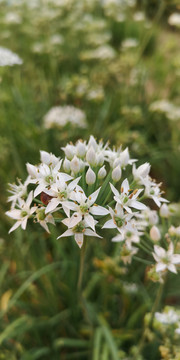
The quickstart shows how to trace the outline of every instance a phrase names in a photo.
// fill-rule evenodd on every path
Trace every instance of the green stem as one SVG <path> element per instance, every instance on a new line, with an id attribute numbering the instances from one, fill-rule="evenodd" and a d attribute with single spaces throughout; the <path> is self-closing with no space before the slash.
<path id="1" fill-rule="evenodd" d="M 164 282 L 160 284 L 157 294 L 154 304 L 152 308 L 151 314 L 151 318 L 149 323 L 149 327 L 151 330 L 152 328 L 153 323 L 154 319 L 154 316 L 157 309 L 161 300 L 163 292 L 165 281 Z M 147 327 L 145 327 L 143 333 L 142 337 L 139 344 L 139 353 L 141 353 L 145 343 L 146 337 L 146 333 L 148 329 Z"/>
<path id="2" fill-rule="evenodd" d="M 84 243 L 81 250 L 80 256 L 80 260 L 79 273 L 78 278 L 77 289 L 79 294 L 81 294 L 82 284 L 83 277 L 84 267 L 85 252 L 86 248 L 86 242 L 84 242 Z"/>
<path id="3" fill-rule="evenodd" d="M 165 281 L 164 279 L 164 282 L 160 284 L 157 294 L 154 304 L 152 308 L 151 315 L 150 324 L 149 322 L 149 326 L 151 329 L 153 324 L 154 318 L 155 313 L 158 308 L 159 304 L 160 304 L 163 292 Z"/>

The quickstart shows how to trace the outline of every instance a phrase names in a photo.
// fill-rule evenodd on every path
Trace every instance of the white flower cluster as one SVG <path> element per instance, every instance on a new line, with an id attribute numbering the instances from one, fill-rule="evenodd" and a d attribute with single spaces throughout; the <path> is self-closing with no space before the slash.
<path id="1" fill-rule="evenodd" d="M 88 141 L 78 140 L 75 145 L 71 143 L 62 148 L 65 155 L 62 159 L 44 151 L 40 152 L 41 161 L 39 165 L 27 164 L 28 176 L 24 183 L 19 180 L 18 185 L 10 185 L 11 195 L 8 200 L 12 202 L 11 209 L 6 214 L 17 221 L 10 230 L 11 232 L 20 226 L 25 230 L 28 218 L 33 218 L 35 222 L 39 222 L 44 229 L 49 232 L 47 223 L 62 222 L 68 229 L 57 238 L 73 236 L 79 247 L 83 245 L 84 236 L 92 236 L 101 237 L 96 231 L 96 225 L 101 229 L 112 229 L 113 234 L 111 237 L 113 241 L 122 243 L 121 256 L 124 263 L 130 263 L 132 258 L 142 246 L 149 252 L 149 246 L 153 244 L 150 254 L 153 264 L 155 258 L 154 270 L 161 279 L 166 271 L 177 272 L 175 265 L 180 264 L 180 255 L 174 253 L 173 243 L 169 237 L 173 238 L 176 228 L 170 228 L 166 248 L 161 247 L 160 241 L 162 236 L 157 226 L 158 218 L 157 212 L 148 208 L 142 201 L 147 198 L 152 199 L 160 209 L 160 216 L 165 218 L 169 216 L 169 212 L 166 199 L 162 197 L 160 186 L 149 176 L 150 164 L 146 162 L 138 167 L 134 164 L 136 160 L 130 158 L 128 148 L 111 149 L 108 143 L 99 142 L 91 135 Z M 146 228 L 150 228 L 150 234 L 151 244 L 147 246 L 143 239 Z M 28 192 L 29 185 L 35 189 Z M 101 221 L 104 216 L 105 220 Z"/>
<path id="2" fill-rule="evenodd" d="M 167 306 L 164 309 L 164 311 L 160 313 L 161 312 L 157 312 L 156 311 L 155 316 L 156 321 L 166 327 L 174 326 L 172 327 L 175 328 L 175 333 L 179 335 L 180 335 L 180 312 L 173 307 Z"/>
<path id="3" fill-rule="evenodd" d="M 168 101 L 164 99 L 163 100 L 159 100 L 152 103 L 151 104 L 149 108 L 150 111 L 152 112 L 156 112 L 165 114 L 168 119 L 171 120 L 175 120 L 175 121 L 180 119 L 180 107 L 175 105 Z"/>
<path id="4" fill-rule="evenodd" d="M 44 125 L 47 129 L 55 127 L 64 127 L 68 122 L 69 124 L 77 126 L 81 128 L 85 128 L 87 126 L 85 113 L 81 110 L 72 106 L 58 106 L 51 108 L 48 112 L 44 117 Z"/>
<path id="5" fill-rule="evenodd" d="M 2 47 L 0 47 L 0 66 L 10 66 L 17 65 L 15 64 L 21 65 L 23 62 L 18 55 L 14 53 L 10 50 L 6 48 Z"/>

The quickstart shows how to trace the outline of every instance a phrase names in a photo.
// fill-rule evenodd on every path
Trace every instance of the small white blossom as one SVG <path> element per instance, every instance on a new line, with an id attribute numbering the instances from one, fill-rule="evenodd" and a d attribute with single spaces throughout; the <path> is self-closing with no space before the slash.
<path id="1" fill-rule="evenodd" d="M 109 206 L 109 210 L 111 217 L 111 219 L 106 221 L 102 228 L 115 229 L 116 229 L 119 231 L 123 238 L 123 241 L 126 231 L 134 232 L 134 229 L 131 222 L 131 219 L 134 214 L 132 213 L 125 213 L 123 210 L 123 209 L 120 204 L 117 203 L 114 210 L 110 207 Z M 113 241 L 115 241 L 118 239 L 114 240 L 114 238 L 113 237 Z M 117 240 L 120 241 L 122 240 Z"/>
<path id="2" fill-rule="evenodd" d="M 50 213 L 46 214 L 45 215 L 46 208 L 42 206 L 43 207 L 37 208 L 36 209 L 36 214 L 35 218 L 38 223 L 50 234 L 49 229 L 47 225 L 47 223 L 51 223 L 51 224 L 55 225 L 55 223 L 54 219 L 51 213 L 53 212 L 53 211 Z"/>
<path id="3" fill-rule="evenodd" d="M 81 248 L 83 244 L 84 236 L 93 236 L 101 238 L 96 232 L 88 228 L 86 221 L 82 221 L 72 227 L 70 225 L 71 219 L 69 218 L 67 218 L 62 221 L 68 228 L 64 233 L 57 238 L 58 239 L 62 237 L 65 237 L 74 236 L 76 242 L 79 247 Z"/>
<path id="4" fill-rule="evenodd" d="M 93 216 L 91 215 L 98 215 L 102 216 L 106 215 L 110 212 L 105 208 L 96 204 L 95 202 L 98 196 L 100 189 L 100 188 L 93 193 L 89 196 L 87 197 L 84 192 L 81 188 L 77 188 L 71 193 L 69 198 L 73 201 L 71 202 L 69 201 L 66 205 L 66 207 L 70 210 L 74 212 L 72 216 L 71 215 L 71 220 L 69 224 L 70 227 L 73 227 L 79 223 L 80 221 L 85 220 L 88 226 L 94 230 L 95 230 L 95 220 Z"/>
<path id="5" fill-rule="evenodd" d="M 142 210 L 146 209 L 146 206 L 142 203 L 136 200 L 139 195 L 142 191 L 143 189 L 136 190 L 132 192 L 130 190 L 129 183 L 127 179 L 125 179 L 121 185 L 121 190 L 120 194 L 117 189 L 111 184 L 110 184 L 112 192 L 114 193 L 114 200 L 123 207 L 126 211 L 130 213 L 132 212 L 130 208 L 131 207 L 136 208 L 134 209 Z"/>
<path id="6" fill-rule="evenodd" d="M 177 272 L 175 265 L 178 264 L 180 264 L 180 254 L 174 254 L 174 247 L 172 242 L 171 242 L 167 251 L 163 248 L 157 245 L 154 246 L 154 251 L 153 256 L 157 263 L 156 266 L 156 271 L 158 272 L 163 271 L 167 269 L 172 272 L 174 273 L 178 273 Z"/>
<path id="7" fill-rule="evenodd" d="M 10 188 L 10 190 L 8 190 L 12 195 L 8 197 L 8 202 L 12 202 L 11 207 L 12 208 L 14 208 L 19 199 L 25 197 L 27 194 L 27 189 L 28 185 L 30 182 L 30 176 L 28 176 L 24 183 L 24 185 L 18 178 L 18 185 L 14 184 L 9 184 Z"/>
<path id="8" fill-rule="evenodd" d="M 152 198 L 158 207 L 162 206 L 161 205 L 161 202 L 167 202 L 169 201 L 161 196 L 162 192 L 161 193 L 160 186 L 162 184 L 156 184 L 153 182 L 152 182 L 150 178 L 147 177 L 144 179 L 145 189 L 144 195 L 149 198 Z"/>
<path id="9" fill-rule="evenodd" d="M 13 225 L 9 231 L 9 234 L 20 226 L 24 230 L 26 229 L 27 223 L 28 218 L 36 211 L 37 207 L 35 206 L 31 208 L 30 206 L 32 202 L 33 198 L 33 191 L 31 191 L 28 196 L 27 200 L 25 201 L 21 199 L 18 199 L 19 204 L 18 205 L 19 209 L 12 209 L 12 210 L 5 212 L 7 213 L 5 214 L 13 219 L 17 220 L 15 224 Z"/>
<path id="10" fill-rule="evenodd" d="M 74 190 L 78 183 L 80 179 L 80 177 L 79 177 L 72 181 L 68 184 L 67 183 L 66 179 L 64 179 L 64 177 L 61 173 L 56 177 L 56 182 L 52 185 L 50 190 L 46 190 L 47 194 L 52 197 L 47 206 L 45 212 L 46 214 L 50 212 L 55 211 L 60 204 L 68 217 L 70 216 L 70 211 L 66 204 L 71 195 L 71 192 Z M 71 176 L 70 179 L 72 180 Z"/>

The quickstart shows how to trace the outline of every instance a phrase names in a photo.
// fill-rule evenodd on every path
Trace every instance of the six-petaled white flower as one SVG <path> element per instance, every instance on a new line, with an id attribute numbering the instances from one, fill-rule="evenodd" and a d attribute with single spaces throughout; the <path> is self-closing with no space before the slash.
<path id="1" fill-rule="evenodd" d="M 19 208 L 17 209 L 11 209 L 11 210 L 6 212 L 6 216 L 7 215 L 13 219 L 17 220 L 15 224 L 13 225 L 9 231 L 9 234 L 20 226 L 24 230 L 26 229 L 27 223 L 28 218 L 35 212 L 37 208 L 36 206 L 32 207 L 29 206 L 31 205 L 33 198 L 33 191 L 31 191 L 28 196 L 27 200 L 25 201 L 21 199 L 18 199 L 19 204 L 18 205 Z"/>
<path id="2" fill-rule="evenodd" d="M 180 254 L 174 254 L 174 246 L 172 242 L 171 242 L 167 251 L 163 248 L 157 245 L 154 246 L 154 249 L 153 256 L 157 263 L 156 266 L 156 271 L 158 272 L 168 270 L 174 273 L 177 273 L 176 266 L 174 265 L 180 264 Z"/>

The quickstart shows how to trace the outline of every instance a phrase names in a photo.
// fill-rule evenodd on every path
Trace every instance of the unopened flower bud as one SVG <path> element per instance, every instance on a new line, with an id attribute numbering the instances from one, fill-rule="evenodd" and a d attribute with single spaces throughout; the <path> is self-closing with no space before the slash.
<path id="1" fill-rule="evenodd" d="M 70 162 L 66 157 L 63 163 L 63 168 L 66 173 L 69 173 L 70 171 Z"/>
<path id="2" fill-rule="evenodd" d="M 124 167 L 127 165 L 128 165 L 128 163 L 130 159 L 128 148 L 126 148 L 122 153 L 121 151 L 120 156 L 121 166 Z"/>
<path id="3" fill-rule="evenodd" d="M 86 177 L 86 183 L 89 185 L 93 185 L 95 183 L 96 179 L 96 175 L 94 171 L 90 168 L 87 170 Z"/>
<path id="4" fill-rule="evenodd" d="M 156 242 L 160 240 L 161 236 L 160 232 L 157 226 L 154 225 L 151 229 L 150 232 L 150 236 L 153 241 Z"/>
<path id="5" fill-rule="evenodd" d="M 168 218 L 170 214 L 169 211 L 167 204 L 164 203 L 161 207 L 160 210 L 160 216 L 166 218 Z"/>
<path id="6" fill-rule="evenodd" d="M 92 147 L 93 147 L 95 151 L 97 148 L 97 143 L 94 137 L 94 136 L 91 135 L 88 143 L 89 148 Z"/>
<path id="7" fill-rule="evenodd" d="M 88 164 L 93 166 L 96 165 L 96 154 L 94 148 L 91 146 L 88 150 L 86 154 L 86 160 L 88 163 Z"/>
<path id="8" fill-rule="evenodd" d="M 114 182 L 118 182 L 120 180 L 122 173 L 120 166 L 117 166 L 117 167 L 113 169 L 112 174 L 112 179 Z"/>
<path id="9" fill-rule="evenodd" d="M 64 148 L 62 148 L 64 151 L 65 153 L 65 157 L 66 155 L 67 159 L 72 160 L 75 154 L 74 146 L 69 144 Z"/>
<path id="10" fill-rule="evenodd" d="M 175 236 L 180 237 L 180 226 L 177 227 L 171 226 L 168 230 L 169 235 L 171 236 Z"/>
<path id="11" fill-rule="evenodd" d="M 82 141 L 78 141 L 78 144 L 76 146 L 76 151 L 77 149 L 76 153 L 78 157 L 79 156 L 81 158 L 83 158 L 85 156 L 86 152 L 86 147 L 84 143 Z"/>
<path id="12" fill-rule="evenodd" d="M 76 155 L 75 155 L 71 161 L 70 164 L 71 171 L 75 174 L 77 174 L 80 170 L 80 162 Z"/>
<path id="13" fill-rule="evenodd" d="M 84 170 L 85 166 L 85 162 L 80 159 L 79 161 L 80 165 L 80 172 L 82 173 Z"/>
<path id="14" fill-rule="evenodd" d="M 102 166 L 104 163 L 104 157 L 102 153 L 99 153 L 96 157 L 96 162 L 98 166 Z"/>
<path id="15" fill-rule="evenodd" d="M 28 173 L 32 178 L 36 178 L 38 174 L 38 168 L 37 170 L 36 166 L 32 165 L 29 163 L 27 163 L 26 166 Z"/>
<path id="16" fill-rule="evenodd" d="M 116 168 L 117 166 L 121 166 L 121 161 L 119 157 L 115 159 L 113 163 L 113 168 Z"/>
<path id="17" fill-rule="evenodd" d="M 98 179 L 102 179 L 106 176 L 107 172 L 105 168 L 105 166 L 104 166 L 100 168 L 98 172 Z"/>

